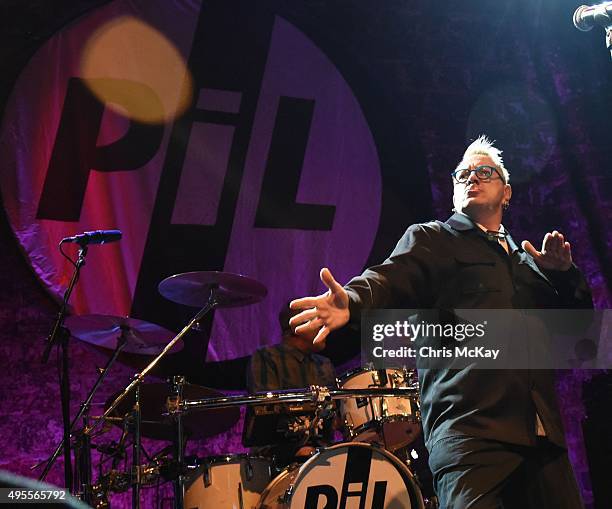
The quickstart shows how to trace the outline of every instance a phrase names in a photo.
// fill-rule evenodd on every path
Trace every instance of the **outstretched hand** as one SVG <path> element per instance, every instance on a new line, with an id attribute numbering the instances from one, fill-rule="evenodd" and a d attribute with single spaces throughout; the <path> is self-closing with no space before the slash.
<path id="1" fill-rule="evenodd" d="M 316 297 L 306 297 L 294 300 L 290 304 L 290 308 L 296 310 L 305 310 L 290 319 L 289 325 L 294 328 L 296 333 L 319 330 L 313 341 L 315 343 L 324 340 L 330 332 L 344 326 L 350 318 L 348 293 L 334 278 L 329 269 L 323 268 L 320 273 L 321 280 L 328 288 L 327 292 Z"/>
<path id="2" fill-rule="evenodd" d="M 571 248 L 570 243 L 565 241 L 563 235 L 556 230 L 551 233 L 546 233 L 543 240 L 541 251 L 538 251 L 529 241 L 525 240 L 522 243 L 523 249 L 533 257 L 539 268 L 546 270 L 566 271 L 571 267 L 572 263 Z"/>

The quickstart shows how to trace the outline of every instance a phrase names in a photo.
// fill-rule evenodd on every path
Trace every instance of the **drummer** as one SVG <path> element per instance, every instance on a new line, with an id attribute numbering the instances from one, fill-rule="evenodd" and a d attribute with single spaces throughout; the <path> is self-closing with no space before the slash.
<path id="1" fill-rule="evenodd" d="M 262 347 L 254 352 L 249 362 L 247 370 L 247 388 L 251 393 L 272 390 L 297 389 L 315 385 L 332 387 L 336 385 L 336 377 L 333 363 L 326 357 L 318 353 L 325 349 L 325 342 L 313 343 L 313 332 L 297 335 L 289 325 L 289 319 L 299 312 L 290 310 L 287 303 L 279 312 L 279 322 L 281 330 L 281 342 L 275 345 Z"/>
<path id="2" fill-rule="evenodd" d="M 319 353 L 326 347 L 325 342 L 313 343 L 315 332 L 297 334 L 289 325 L 289 319 L 299 312 L 291 310 L 288 301 L 281 309 L 278 316 L 281 332 L 281 343 L 260 348 L 253 353 L 247 368 L 247 388 L 250 393 L 279 390 L 305 388 L 313 385 L 331 387 L 336 387 L 336 376 L 333 364 L 329 359 Z M 281 463 L 290 463 L 294 456 L 298 458 L 310 456 L 317 446 L 327 445 L 332 442 L 333 430 L 330 422 L 327 422 L 320 439 L 309 439 L 304 446 L 288 447 L 287 443 L 277 445 L 264 451 L 258 450 L 258 454 L 267 453 L 274 454 Z"/>

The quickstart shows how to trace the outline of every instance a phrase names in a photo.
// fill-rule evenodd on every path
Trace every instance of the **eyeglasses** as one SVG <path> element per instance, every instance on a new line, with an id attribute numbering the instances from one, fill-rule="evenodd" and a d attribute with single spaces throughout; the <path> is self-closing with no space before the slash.
<path id="1" fill-rule="evenodd" d="M 482 165 L 472 169 L 467 168 L 465 169 L 458 169 L 451 173 L 452 176 L 457 183 L 464 183 L 468 181 L 472 172 L 475 173 L 478 178 L 483 181 L 490 181 L 492 178 L 495 172 L 505 184 L 505 180 L 502 175 L 497 168 L 490 166 L 486 165 Z"/>

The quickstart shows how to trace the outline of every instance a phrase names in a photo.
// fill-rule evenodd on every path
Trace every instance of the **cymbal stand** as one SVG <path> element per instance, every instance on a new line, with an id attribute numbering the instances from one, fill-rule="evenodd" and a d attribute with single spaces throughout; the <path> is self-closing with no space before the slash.
<path id="1" fill-rule="evenodd" d="M 173 483 L 175 496 L 174 499 L 174 509 L 183 509 L 185 477 L 183 470 L 184 458 L 184 432 L 182 414 L 180 411 L 172 414 L 175 424 L 176 434 L 176 438 L 174 457 L 178 465 L 179 471 L 177 478 Z M 186 381 L 184 376 L 174 376 L 170 381 L 170 391 L 171 395 L 169 399 L 174 400 L 167 405 L 173 405 L 178 406 L 182 400 L 183 394 L 183 389 Z"/>
<path id="2" fill-rule="evenodd" d="M 134 391 L 135 391 L 135 401 L 130 418 L 133 428 L 133 436 L 134 436 L 132 448 L 133 457 L 132 464 L 133 477 L 132 480 L 132 505 L 133 509 L 140 509 L 141 474 L 142 474 L 141 465 L 141 420 L 140 397 L 140 384 L 136 384 Z"/>
<path id="3" fill-rule="evenodd" d="M 102 422 L 107 419 L 119 404 L 132 390 L 137 389 L 148 374 L 171 349 L 179 341 L 210 311 L 217 307 L 218 303 L 216 295 L 217 286 L 212 286 L 210 292 L 207 303 L 189 322 L 164 348 L 140 373 L 136 374 L 130 383 L 105 411 L 104 414 L 96 419 L 93 424 L 84 429 L 82 433 L 89 434 Z M 140 472 L 140 416 L 139 393 L 137 390 L 133 414 L 134 424 L 134 443 L 139 445 L 133 447 L 133 455 L 136 468 L 135 480 L 133 484 L 133 508 L 138 509 L 140 506 L 140 489 L 141 485 Z"/>
<path id="4" fill-rule="evenodd" d="M 97 379 L 86 398 L 81 405 L 77 414 L 70 424 L 68 437 L 72 437 L 72 433 L 76 423 L 88 413 L 92 399 L 105 378 L 112 365 L 114 364 L 120 353 L 127 343 L 126 329 L 122 328 L 121 336 L 119 336 L 117 345 L 111 357 L 102 370 L 100 370 L 99 375 Z M 64 447 L 65 442 L 65 438 L 63 438 L 47 461 L 45 468 L 38 479 L 43 482 L 55 461 Z M 81 449 L 81 453 L 87 458 L 91 459 L 90 443 Z M 84 444 L 88 441 L 89 437 L 82 435 L 79 439 Z M 77 476 L 82 478 L 82 476 L 88 477 L 86 472 L 79 471 Z M 77 489 L 87 490 L 87 487 L 81 482 Z M 84 429 L 88 429 L 88 424 L 86 419 Z M 87 483 L 91 484 L 91 476 L 90 474 Z M 35 468 L 39 465 L 37 465 L 31 468 Z"/>
<path id="5" fill-rule="evenodd" d="M 92 501 L 91 496 L 92 475 L 91 458 L 91 436 L 79 434 L 75 442 L 74 447 L 75 470 L 74 481 L 75 491 L 79 498 L 90 505 Z M 83 427 L 87 427 L 89 420 L 88 413 L 90 412 L 88 407 L 83 419 Z"/>
<path id="6" fill-rule="evenodd" d="M 91 503 L 92 507 L 97 507 L 95 502 L 98 500 L 107 501 L 110 493 L 113 487 L 113 476 L 117 469 L 120 461 L 125 458 L 125 444 L 131 423 L 129 418 L 123 420 L 123 424 L 122 433 L 112 455 L 111 465 L 110 469 L 111 475 L 109 482 L 105 485 L 101 482 L 97 487 L 97 500 L 95 500 Z M 94 493 L 96 490 L 96 486 L 94 486 Z M 94 494 L 92 494 L 92 498 L 94 498 Z"/>

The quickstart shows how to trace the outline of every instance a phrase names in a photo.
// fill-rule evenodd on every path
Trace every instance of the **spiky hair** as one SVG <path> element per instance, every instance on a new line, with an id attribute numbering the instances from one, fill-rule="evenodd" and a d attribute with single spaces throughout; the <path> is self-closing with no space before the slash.
<path id="1" fill-rule="evenodd" d="M 509 183 L 510 176 L 509 172 L 504 165 L 502 155 L 502 151 L 493 145 L 494 141 L 492 141 L 484 134 L 478 137 L 469 145 L 465 151 L 461 162 L 459 163 L 458 168 L 466 158 L 472 155 L 481 155 L 488 156 L 502 173 L 506 184 Z"/>

